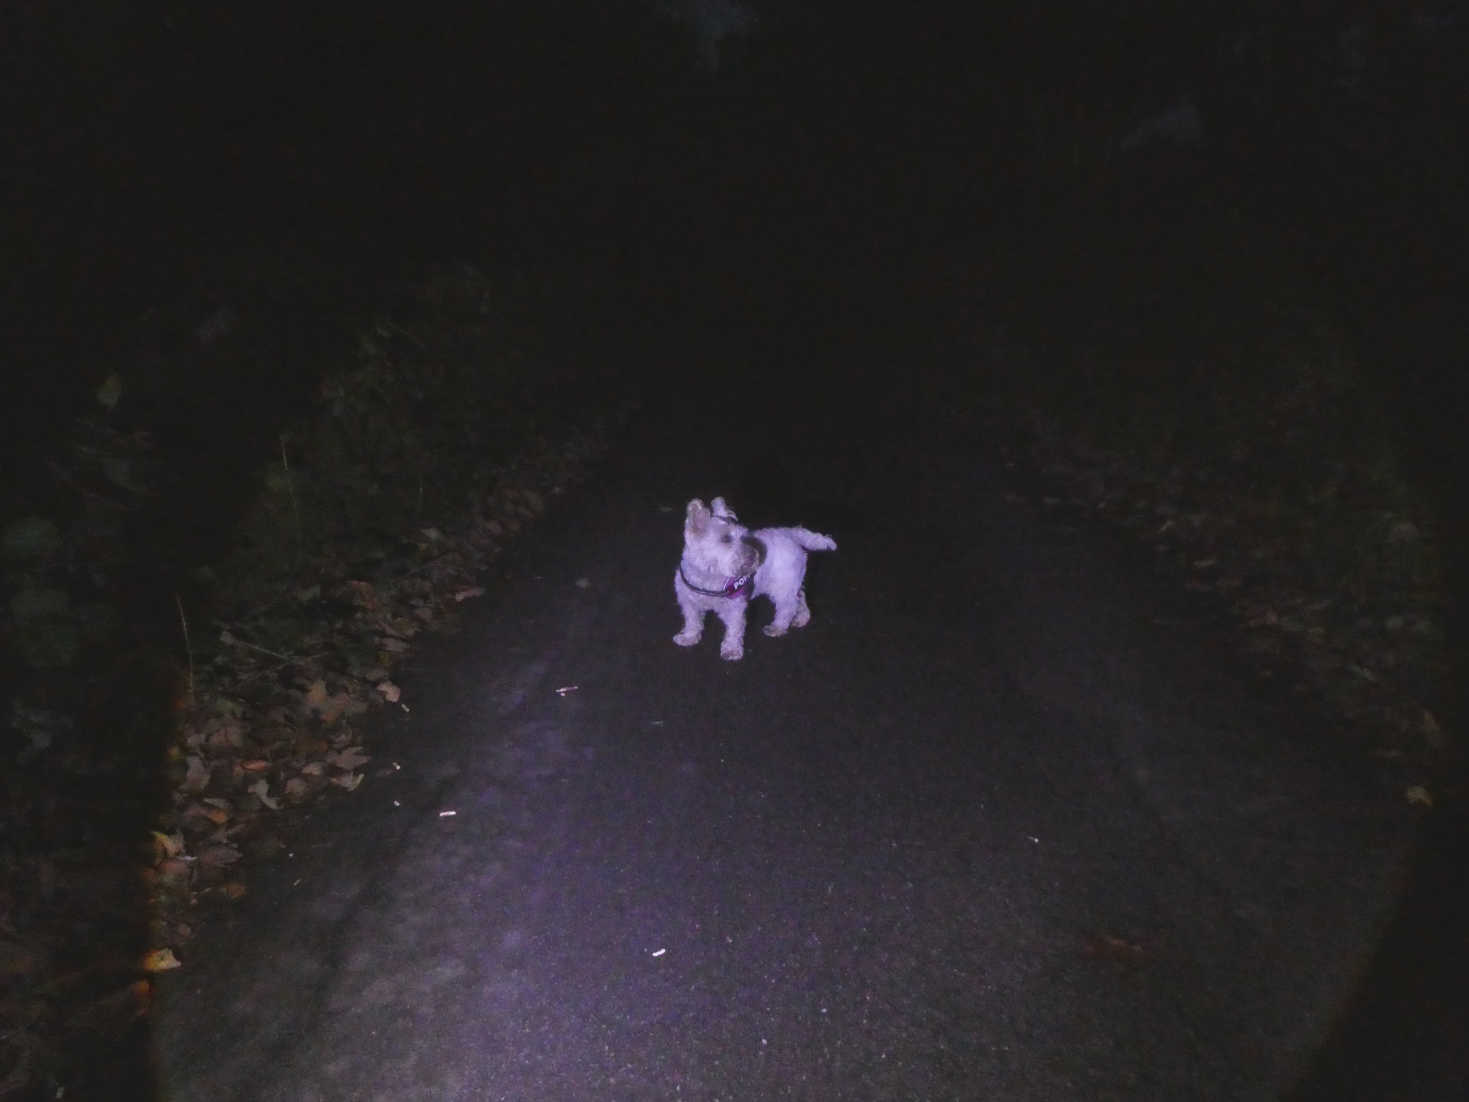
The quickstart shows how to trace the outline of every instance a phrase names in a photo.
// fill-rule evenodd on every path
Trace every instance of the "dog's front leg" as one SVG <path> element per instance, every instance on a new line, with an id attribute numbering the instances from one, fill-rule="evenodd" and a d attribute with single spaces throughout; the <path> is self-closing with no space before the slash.
<path id="1" fill-rule="evenodd" d="M 682 647 L 689 647 L 698 643 L 702 636 L 703 627 L 704 611 L 683 604 L 684 625 L 682 630 L 673 637 L 673 642 Z"/>
<path id="2" fill-rule="evenodd" d="M 706 608 L 695 599 L 692 594 L 687 593 L 680 587 L 677 577 L 675 583 L 675 593 L 684 621 L 683 629 L 673 637 L 673 642 L 682 647 L 690 647 L 698 643 L 702 636 Z"/>
<path id="3" fill-rule="evenodd" d="M 717 612 L 725 627 L 725 633 L 720 650 L 721 657 L 726 660 L 737 661 L 743 658 L 743 640 L 745 631 L 747 600 L 740 598 L 726 599 Z"/>

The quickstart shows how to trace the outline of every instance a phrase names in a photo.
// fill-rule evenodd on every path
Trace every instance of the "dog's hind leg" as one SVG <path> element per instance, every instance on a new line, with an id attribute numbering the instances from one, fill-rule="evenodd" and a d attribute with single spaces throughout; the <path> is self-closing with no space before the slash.
<path id="1" fill-rule="evenodd" d="M 793 597 L 776 602 L 774 619 L 761 630 L 766 636 L 775 637 L 785 635 L 791 627 L 803 627 L 810 621 L 810 612 L 804 597 L 804 589 L 799 589 Z"/>
<path id="2" fill-rule="evenodd" d="M 804 589 L 797 592 L 797 607 L 791 622 L 792 626 L 798 628 L 804 627 L 810 622 L 811 614 L 805 598 Z"/>

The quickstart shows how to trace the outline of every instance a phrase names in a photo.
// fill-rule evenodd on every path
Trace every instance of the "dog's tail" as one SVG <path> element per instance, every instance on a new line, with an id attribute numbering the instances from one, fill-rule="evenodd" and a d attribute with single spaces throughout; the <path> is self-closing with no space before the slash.
<path id="1" fill-rule="evenodd" d="M 790 534 L 805 550 L 810 551 L 837 550 L 837 545 L 834 539 L 828 535 L 817 533 L 801 527 L 790 529 Z"/>

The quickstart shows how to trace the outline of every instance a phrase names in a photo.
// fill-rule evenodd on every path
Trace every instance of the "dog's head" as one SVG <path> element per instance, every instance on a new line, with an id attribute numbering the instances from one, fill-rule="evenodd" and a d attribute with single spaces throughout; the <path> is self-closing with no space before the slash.
<path id="1" fill-rule="evenodd" d="M 693 499 L 687 504 L 684 534 L 686 560 L 707 575 L 734 578 L 753 573 L 760 563 L 759 544 L 749 537 L 723 499 L 716 497 L 708 507 L 699 499 Z"/>

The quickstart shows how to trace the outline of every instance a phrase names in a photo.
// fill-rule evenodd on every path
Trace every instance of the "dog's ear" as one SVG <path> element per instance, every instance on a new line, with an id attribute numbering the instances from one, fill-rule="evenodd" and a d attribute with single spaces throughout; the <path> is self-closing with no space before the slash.
<path id="1" fill-rule="evenodd" d="M 705 527 L 710 517 L 710 511 L 700 499 L 695 498 L 689 501 L 686 508 L 686 530 L 693 531 L 698 531 Z"/>
<path id="2" fill-rule="evenodd" d="M 722 497 L 715 497 L 711 503 L 710 510 L 714 516 L 737 522 L 738 518 L 734 511 L 730 508 Z"/>

